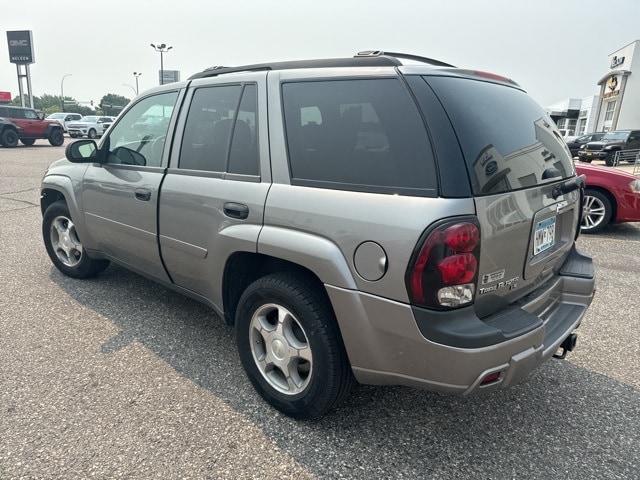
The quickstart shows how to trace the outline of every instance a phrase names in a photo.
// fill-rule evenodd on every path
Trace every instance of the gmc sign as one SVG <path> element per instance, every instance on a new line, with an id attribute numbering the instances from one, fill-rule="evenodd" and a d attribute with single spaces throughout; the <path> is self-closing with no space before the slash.
<path id="1" fill-rule="evenodd" d="M 7 31 L 7 37 L 9 49 L 10 62 L 16 64 L 30 64 L 35 62 L 33 48 L 32 31 Z"/>

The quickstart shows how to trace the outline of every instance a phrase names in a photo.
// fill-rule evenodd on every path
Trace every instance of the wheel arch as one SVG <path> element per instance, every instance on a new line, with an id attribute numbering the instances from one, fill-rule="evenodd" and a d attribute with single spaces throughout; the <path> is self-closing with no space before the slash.
<path id="1" fill-rule="evenodd" d="M 305 276 L 312 281 L 326 298 L 329 306 L 333 310 L 329 297 L 323 282 L 313 271 L 302 265 L 280 258 L 258 253 L 238 252 L 230 256 L 225 265 L 222 286 L 222 294 L 224 309 L 224 320 L 229 325 L 233 325 L 235 321 L 235 315 L 240 298 L 249 285 L 260 278 L 276 273 L 290 273 Z"/>
<path id="2" fill-rule="evenodd" d="M 71 180 L 67 177 L 60 175 L 52 175 L 45 178 L 41 186 L 41 195 L 40 202 L 41 214 L 43 215 L 49 206 L 58 201 L 64 201 L 69 209 L 70 214 L 74 221 L 78 234 L 82 239 L 84 247 L 92 248 L 94 242 L 86 228 L 84 222 L 84 216 L 78 206 L 77 200 L 75 196 Z"/>
<path id="3" fill-rule="evenodd" d="M 64 135 L 64 130 L 61 125 L 57 124 L 58 125 L 48 125 L 45 131 L 45 136 L 48 138 L 54 130 L 60 130 Z"/>

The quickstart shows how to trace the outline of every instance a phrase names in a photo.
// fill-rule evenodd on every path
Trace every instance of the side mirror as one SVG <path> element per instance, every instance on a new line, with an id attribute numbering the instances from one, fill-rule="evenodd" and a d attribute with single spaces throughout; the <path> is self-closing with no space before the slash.
<path id="1" fill-rule="evenodd" d="M 79 140 L 67 145 L 65 152 L 66 159 L 74 163 L 79 163 L 98 162 L 98 151 L 96 142 L 93 140 Z"/>

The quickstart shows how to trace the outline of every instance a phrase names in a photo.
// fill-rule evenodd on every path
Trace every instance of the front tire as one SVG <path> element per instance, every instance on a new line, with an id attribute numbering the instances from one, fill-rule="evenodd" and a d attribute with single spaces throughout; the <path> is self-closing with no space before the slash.
<path id="1" fill-rule="evenodd" d="M 605 162 L 606 166 L 614 166 L 614 162 L 615 152 L 608 152 L 605 157 Z"/>
<path id="2" fill-rule="evenodd" d="M 66 202 L 58 201 L 49 206 L 44 213 L 42 226 L 43 238 L 48 255 L 57 269 L 67 276 L 80 279 L 94 277 L 108 267 L 110 261 L 92 259 L 88 257 L 78 236 L 75 225 L 72 220 Z"/>
<path id="3" fill-rule="evenodd" d="M 53 146 L 59 146 L 63 145 L 64 141 L 64 135 L 62 131 L 63 130 L 57 129 L 52 131 L 49 137 L 49 143 Z"/>
<path id="4" fill-rule="evenodd" d="M 95 139 L 97 137 L 97 133 L 95 129 L 90 129 L 88 132 L 88 138 L 93 139 Z"/>
<path id="5" fill-rule="evenodd" d="M 250 381 L 261 396 L 272 406 L 285 414 L 297 419 L 306 419 L 320 417 L 332 409 L 345 397 L 355 381 L 349 364 L 336 321 L 327 296 L 321 285 L 308 275 L 278 273 L 257 280 L 248 287 L 241 297 L 235 319 L 237 343 L 242 364 Z"/>
<path id="6" fill-rule="evenodd" d="M 581 232 L 587 234 L 597 233 L 603 230 L 610 222 L 613 210 L 611 202 L 605 194 L 597 190 L 589 189 L 585 189 L 583 205 L 583 213 L 581 227 Z"/>
<path id="7" fill-rule="evenodd" d="M 5 128 L 0 135 L 0 144 L 6 147 L 10 148 L 17 147 L 19 138 L 17 132 L 11 128 Z"/>

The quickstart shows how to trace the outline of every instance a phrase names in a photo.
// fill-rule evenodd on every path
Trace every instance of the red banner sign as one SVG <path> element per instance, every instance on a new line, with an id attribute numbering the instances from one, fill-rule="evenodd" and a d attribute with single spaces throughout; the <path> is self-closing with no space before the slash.
<path id="1" fill-rule="evenodd" d="M 0 102 L 11 102 L 11 94 L 10 92 L 6 92 L 0 91 Z"/>

